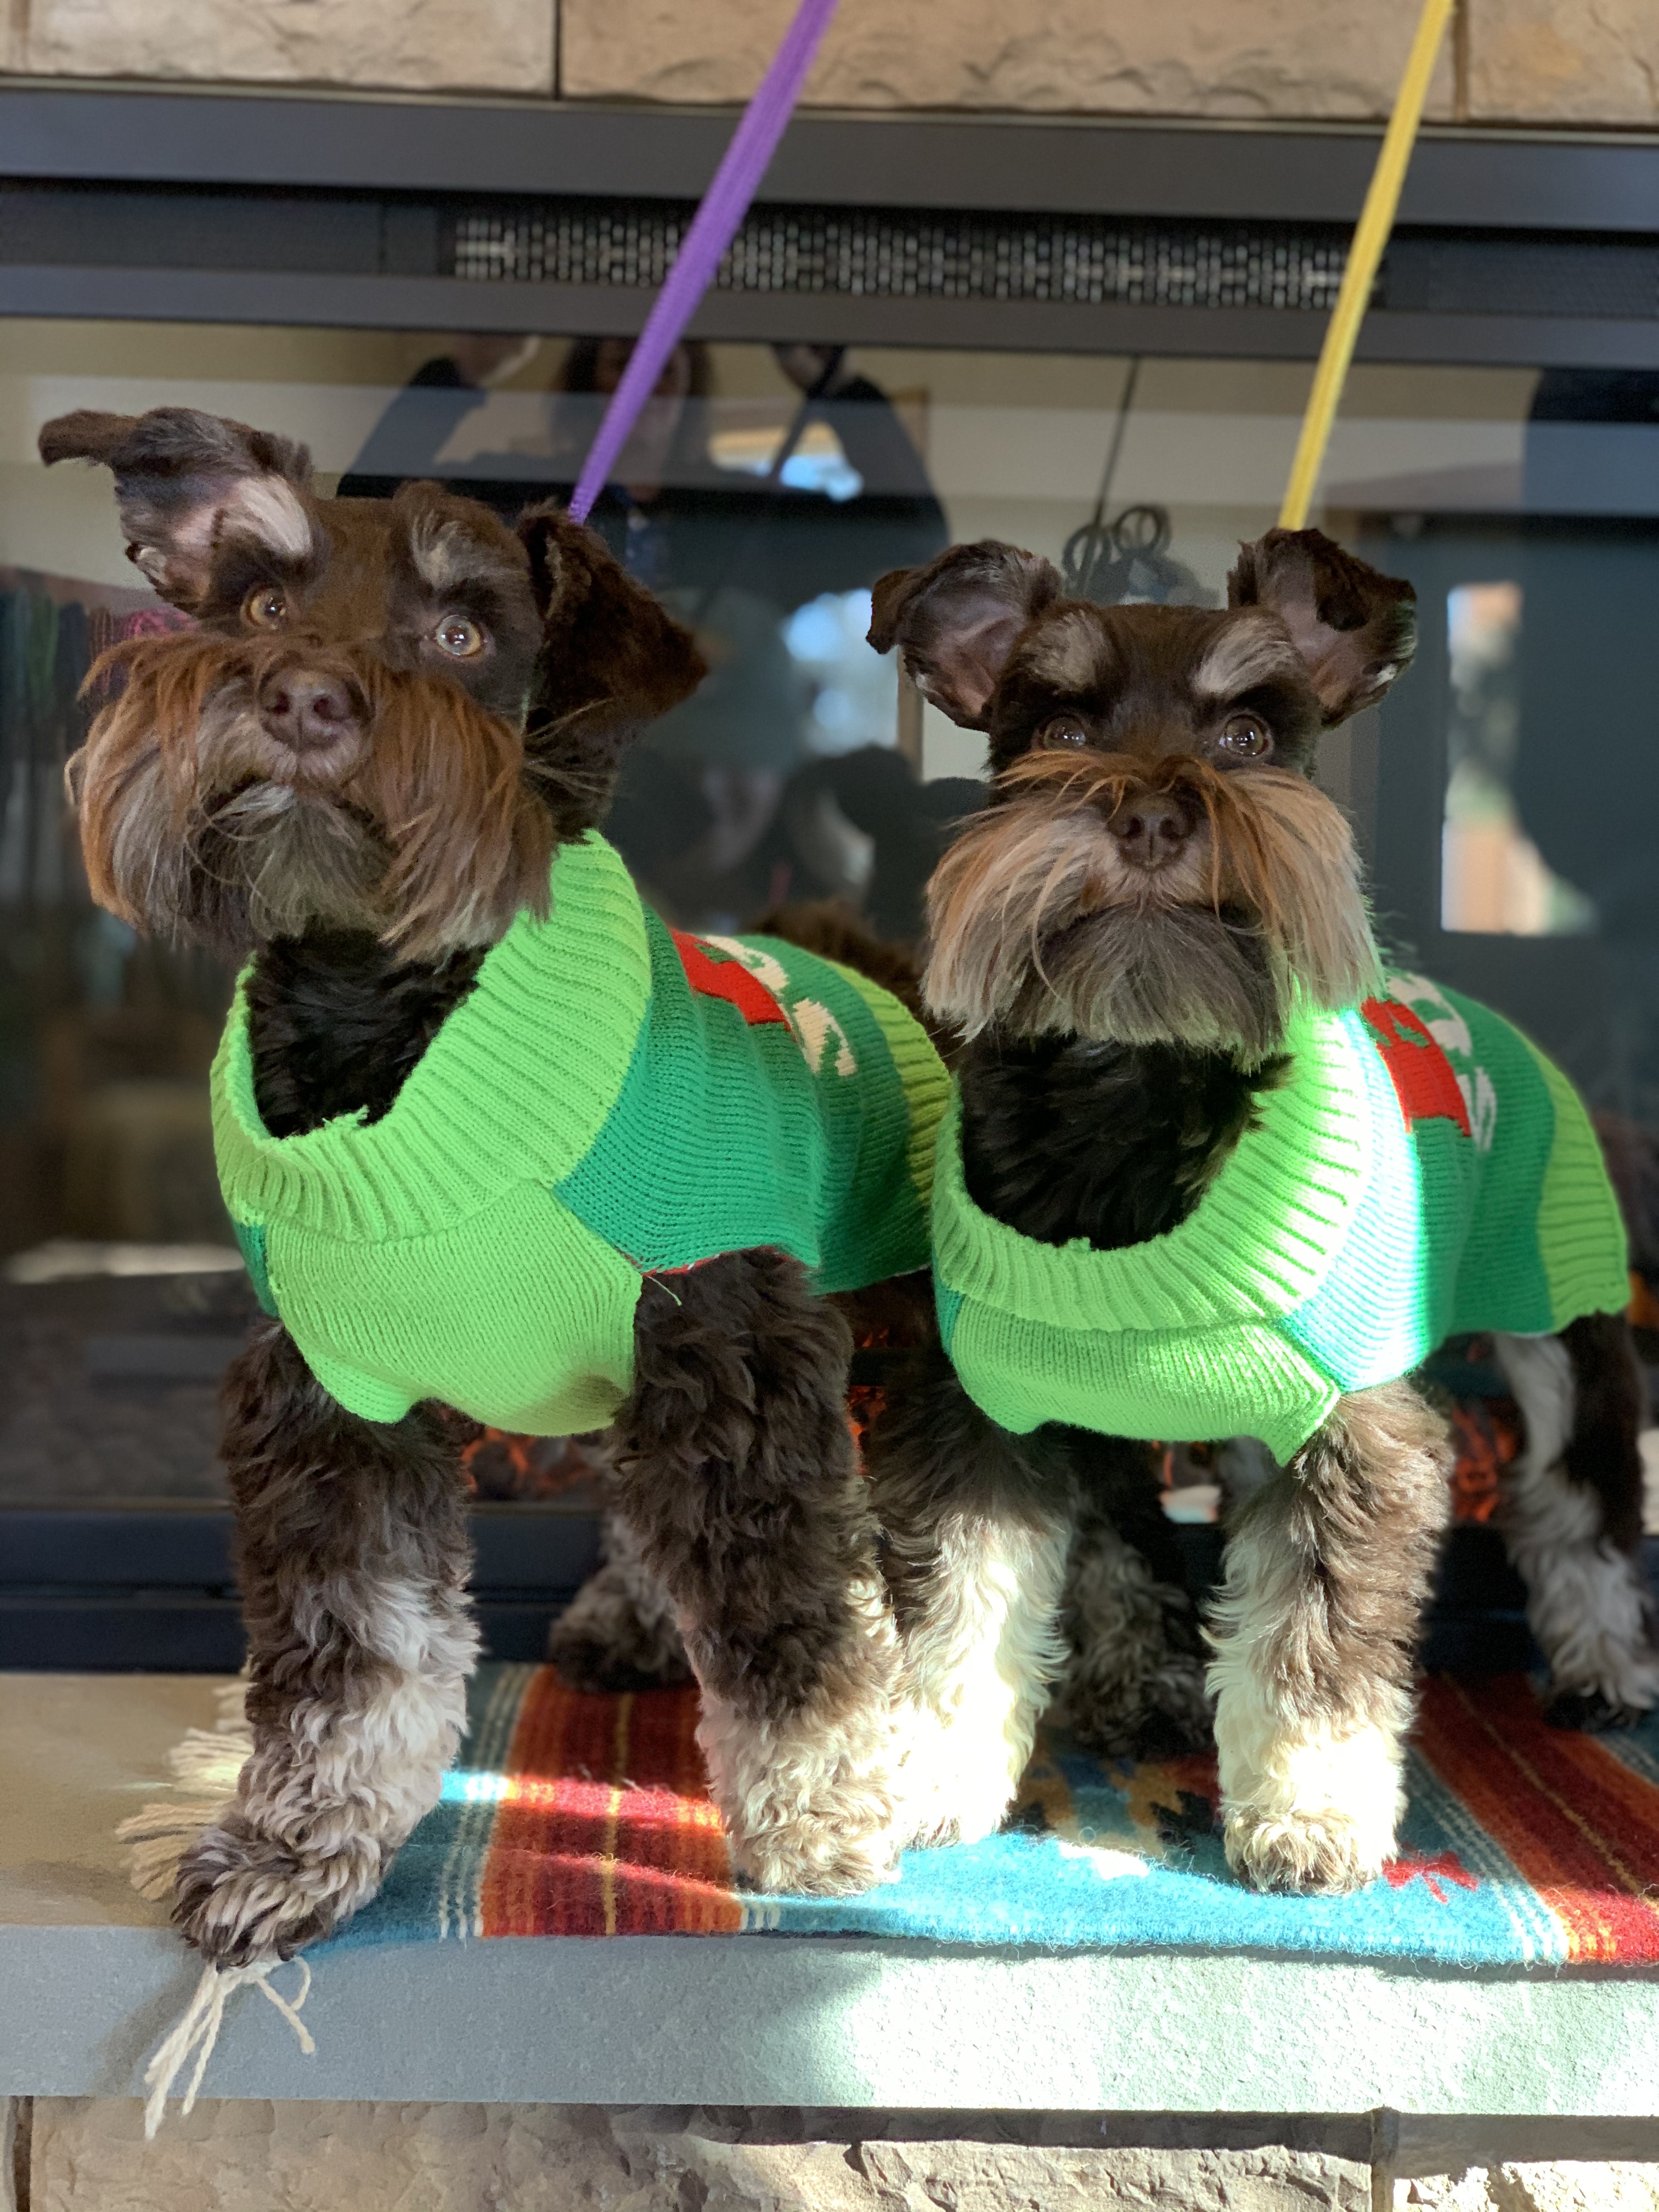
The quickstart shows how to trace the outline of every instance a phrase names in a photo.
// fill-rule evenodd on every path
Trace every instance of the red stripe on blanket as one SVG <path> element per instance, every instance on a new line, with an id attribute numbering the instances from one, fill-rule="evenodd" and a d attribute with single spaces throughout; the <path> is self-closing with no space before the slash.
<path id="1" fill-rule="evenodd" d="M 1659 1889 L 1659 1791 L 1625 1767 L 1595 1738 L 1549 1728 L 1529 1684 L 1522 1677 L 1489 1680 L 1470 1688 L 1440 1676 L 1427 1683 L 1416 1734 L 1417 1747 L 1441 1778 L 1505 1853 L 1561 1927 L 1571 1960 L 1632 1963 L 1659 1960 L 1659 1906 L 1647 1892 Z"/>
<path id="2" fill-rule="evenodd" d="M 485 1936 L 734 1932 L 744 1924 L 744 1910 L 733 1890 L 729 1851 L 696 1745 L 696 1700 L 693 1691 L 613 1698 L 580 1696 L 544 1670 L 531 1683 L 514 1733 L 481 1884 L 482 1932 Z"/>

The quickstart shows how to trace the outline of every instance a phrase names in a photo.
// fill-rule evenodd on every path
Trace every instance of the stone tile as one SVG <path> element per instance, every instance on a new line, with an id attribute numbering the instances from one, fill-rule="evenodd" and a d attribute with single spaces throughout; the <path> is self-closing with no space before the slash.
<path id="1" fill-rule="evenodd" d="M 1650 0 L 1474 0 L 1469 21 L 1469 112 L 1474 120 L 1651 126 L 1659 122 L 1659 12 Z"/>
<path id="2" fill-rule="evenodd" d="M 141 2107 L 135 2100 L 39 2099 L 24 2107 L 32 2121 L 30 2212 L 1370 2212 L 1371 2173 L 1363 2160 L 1293 2145 L 1342 2139 L 1340 2122 L 1265 2118 L 1252 2128 L 1216 2115 L 1159 2116 L 1137 2130 L 1128 2116 L 975 2114 L 890 2116 L 685 2108 L 204 2100 L 186 2121 L 173 2112 L 155 2144 L 143 2142 Z M 1486 2163 L 1395 2184 L 1395 2212 L 1659 2212 L 1659 2164 L 1554 2159 Z M 1089 2143 L 1092 2135 L 1126 2129 L 1153 2141 Z M 1205 2131 L 1230 2136 L 1235 2148 L 1206 2148 Z M 912 2138 L 919 2116 L 938 2137 Z"/>
<path id="3" fill-rule="evenodd" d="M 154 2144 L 143 2142 L 141 2107 L 133 2100 L 34 2100 L 31 2212 L 1369 2212 L 1370 2170 L 1352 2160 L 1273 2144 L 1246 2149 L 1055 2146 L 1031 2141 L 976 2140 L 778 2139 L 774 2116 L 645 2109 L 204 2100 L 186 2120 L 173 2113 Z"/>
<path id="4" fill-rule="evenodd" d="M 1523 2161 L 1469 2168 L 1460 2173 L 1397 2181 L 1395 2187 L 1395 2212 L 1422 2206 L 1432 2212 L 1653 2212 L 1659 2204 L 1659 2166 L 1628 2162 Z"/>
<path id="5" fill-rule="evenodd" d="M 956 2142 L 883 2142 L 854 2146 L 848 2160 L 875 2185 L 884 2212 L 1005 2212 L 1013 2205 L 1039 2212 L 1370 2212 L 1370 2169 L 1321 2154 L 1271 2146 L 1252 2150 L 1151 2148 L 1085 2149 Z"/>
<path id="6" fill-rule="evenodd" d="M 532 94 L 552 90 L 556 0 L 298 0 L 298 4 L 247 6 L 243 0 L 14 0 L 0 48 L 7 70 L 48 75 L 319 84 L 411 89 L 499 90 Z"/>
<path id="7" fill-rule="evenodd" d="M 1003 0 L 843 0 L 807 89 L 808 101 L 861 108 L 939 107 L 1244 118 L 1363 118 L 1385 114 L 1391 104 L 1417 10 L 1360 0 L 1174 0 L 1155 9 L 1101 8 L 1094 0 L 1055 0 L 1011 9 Z M 747 98 L 787 20 L 793 0 L 638 0 L 622 9 L 605 0 L 561 0 L 561 89 L 567 97 L 726 102 Z M 1450 61 L 1443 54 L 1431 112 L 1449 112 Z M 1633 14 L 1643 0 L 1618 0 Z"/>
<path id="8" fill-rule="evenodd" d="M 586 2107 L 204 2100 L 186 2119 L 173 2111 L 154 2142 L 143 2142 L 141 2105 L 132 2100 L 34 2100 L 30 2212 L 683 2212 L 671 2186 L 635 2181 L 599 2109 Z"/>

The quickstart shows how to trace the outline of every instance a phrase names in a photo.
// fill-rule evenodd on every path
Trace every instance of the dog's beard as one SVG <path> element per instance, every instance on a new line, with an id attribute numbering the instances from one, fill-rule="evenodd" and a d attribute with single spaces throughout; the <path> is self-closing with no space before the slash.
<path id="1" fill-rule="evenodd" d="M 1254 1065 L 1276 1049 L 1284 1032 L 1283 977 L 1259 935 L 1206 910 L 1176 908 L 1137 911 L 1108 908 L 1078 922 L 1042 949 L 1039 961 L 1029 966 L 998 1025 L 1021 1037 L 1059 1033 L 1133 1045 L 1177 1042 L 1194 1048 L 1231 1051 Z"/>
<path id="2" fill-rule="evenodd" d="M 186 834 L 192 866 L 185 890 L 198 927 L 205 921 L 215 934 L 225 933 L 216 902 L 224 900 L 255 942 L 299 933 L 314 925 L 379 933 L 386 920 L 380 894 L 387 862 L 386 848 L 362 823 L 337 804 L 290 785 L 257 781 L 213 806 Z"/>
<path id="3" fill-rule="evenodd" d="M 1158 772 L 1128 760 L 1040 755 L 1018 763 L 1002 780 L 1006 798 L 972 820 L 941 861 L 928 890 L 931 951 L 925 987 L 933 1010 L 970 1036 L 994 1029 L 1013 1035 L 1076 1034 L 1094 1041 L 1220 1049 L 1255 1063 L 1279 1048 L 1294 1002 L 1338 1009 L 1376 990 L 1381 977 L 1347 824 L 1334 805 L 1301 776 L 1267 769 L 1224 775 L 1193 759 L 1173 759 Z M 1151 872 L 1127 861 L 1106 823 L 1125 795 L 1178 791 L 1200 819 L 1176 860 Z"/>
<path id="4" fill-rule="evenodd" d="M 520 908 L 544 913 L 553 835 L 550 816 L 526 787 L 520 738 L 452 684 L 408 684 L 373 668 L 356 678 L 364 699 L 363 737 L 342 740 L 329 754 L 295 757 L 270 737 L 256 713 L 257 654 L 211 638 L 179 637 L 140 641 L 106 657 L 127 678 L 120 695 L 100 713 L 69 774 L 70 793 L 80 813 L 89 884 L 98 902 L 136 925 L 232 951 L 315 925 L 369 931 L 412 960 L 494 943 Z"/>

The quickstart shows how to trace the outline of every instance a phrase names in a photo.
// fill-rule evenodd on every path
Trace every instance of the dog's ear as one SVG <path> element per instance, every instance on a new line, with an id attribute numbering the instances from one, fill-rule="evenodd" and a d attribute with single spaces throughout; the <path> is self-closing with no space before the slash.
<path id="1" fill-rule="evenodd" d="M 1048 560 L 995 540 L 952 547 L 924 566 L 887 573 L 874 585 L 868 641 L 879 653 L 898 645 L 905 667 L 925 696 L 962 727 L 986 729 L 988 707 L 1015 641 L 1031 620 L 1060 594 L 1060 575 Z"/>
<path id="2" fill-rule="evenodd" d="M 39 449 L 46 464 L 78 458 L 104 464 L 113 471 L 118 516 L 128 541 L 127 552 L 161 598 L 188 611 L 195 609 L 207 591 L 216 549 L 228 534 L 252 537 L 270 545 L 283 560 L 303 561 L 313 550 L 312 526 L 303 495 L 311 473 L 310 454 L 303 446 L 197 410 L 169 406 L 136 417 L 83 410 L 51 420 L 40 433 Z"/>
<path id="3" fill-rule="evenodd" d="M 608 736 L 652 720 L 691 694 L 707 669 L 691 634 L 622 568 L 597 534 L 575 523 L 556 505 L 528 510 L 517 525 L 530 560 L 532 584 L 544 625 L 544 641 L 531 720 L 532 731 L 552 734 L 568 726 L 575 735 Z"/>
<path id="4" fill-rule="evenodd" d="M 1280 617 L 1306 665 L 1328 728 L 1379 700 L 1413 659 L 1416 640 L 1415 594 L 1410 582 L 1384 576 L 1314 528 L 1294 532 L 1274 528 L 1253 544 L 1243 545 L 1227 583 L 1230 607 L 1263 607 Z"/>

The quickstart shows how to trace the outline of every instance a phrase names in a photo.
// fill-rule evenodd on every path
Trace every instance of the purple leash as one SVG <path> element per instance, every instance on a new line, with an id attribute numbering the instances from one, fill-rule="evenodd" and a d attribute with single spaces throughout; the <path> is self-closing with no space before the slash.
<path id="1" fill-rule="evenodd" d="M 641 410 L 742 222 L 786 127 L 836 5 L 836 0 L 803 0 L 735 133 L 705 195 L 609 405 L 582 469 L 568 511 L 578 522 L 586 520 L 605 484 Z"/>

